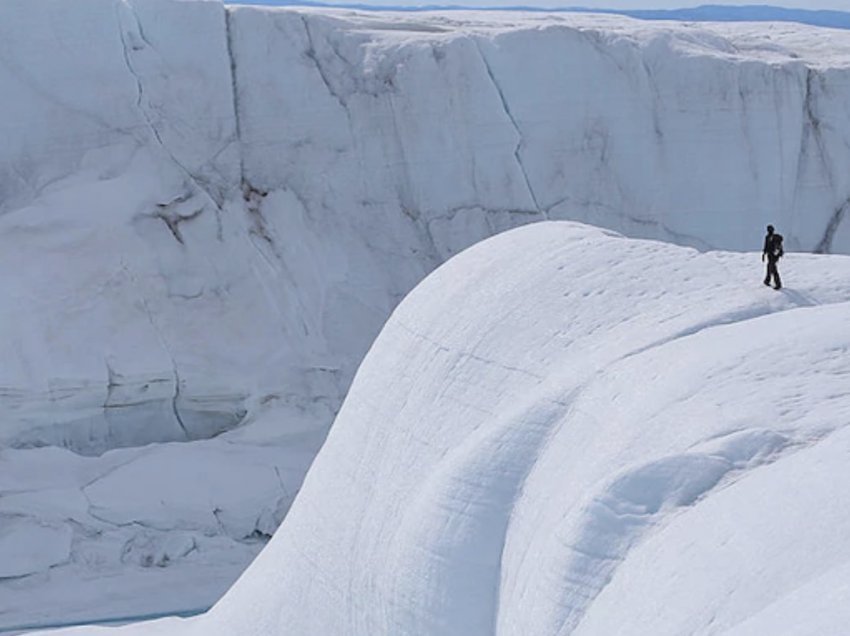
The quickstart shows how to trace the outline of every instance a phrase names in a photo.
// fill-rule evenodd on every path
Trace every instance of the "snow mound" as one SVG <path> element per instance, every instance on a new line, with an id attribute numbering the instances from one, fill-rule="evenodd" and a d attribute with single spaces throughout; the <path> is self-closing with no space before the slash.
<path id="1" fill-rule="evenodd" d="M 818 629 L 841 626 L 850 589 L 843 584 L 850 531 L 850 500 L 842 494 L 850 472 L 846 459 L 850 446 L 850 331 L 850 257 L 791 256 L 782 262 L 790 288 L 779 292 L 760 286 L 761 265 L 756 255 L 696 251 L 563 222 L 532 225 L 494 237 L 456 256 L 421 283 L 397 308 L 362 364 L 343 407 L 290 512 L 269 545 L 219 604 L 203 617 L 128 627 L 126 633 L 199 634 L 518 634 L 751 633 L 807 633 L 806 615 L 816 610 Z M 786 599 L 793 604 L 795 621 L 785 622 Z"/>

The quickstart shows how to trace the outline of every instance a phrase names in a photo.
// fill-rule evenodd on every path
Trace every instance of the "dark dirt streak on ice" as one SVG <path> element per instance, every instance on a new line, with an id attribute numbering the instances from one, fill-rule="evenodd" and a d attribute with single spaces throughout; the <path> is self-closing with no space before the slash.
<path id="1" fill-rule="evenodd" d="M 145 89 L 141 76 L 133 62 L 131 52 L 134 48 L 127 40 L 128 32 L 121 14 L 122 8 L 128 14 L 136 33 L 147 48 L 154 50 L 145 37 L 141 22 L 133 7 L 126 0 L 115 4 L 115 13 L 125 66 L 136 84 L 137 93 L 136 100 L 136 106 L 153 139 L 171 161 L 183 174 L 187 181 L 208 199 L 216 213 L 219 238 L 222 234 L 221 207 L 223 203 L 221 197 L 215 196 L 206 185 L 202 183 L 202 179 L 192 174 L 190 170 L 177 157 L 164 141 L 162 136 L 148 110 L 144 107 Z"/>

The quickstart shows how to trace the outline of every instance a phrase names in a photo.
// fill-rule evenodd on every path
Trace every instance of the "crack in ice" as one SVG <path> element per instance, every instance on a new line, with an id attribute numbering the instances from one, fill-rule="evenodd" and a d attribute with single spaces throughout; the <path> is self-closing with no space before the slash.
<path id="1" fill-rule="evenodd" d="M 818 254 L 830 254 L 833 242 L 836 234 L 850 206 L 850 197 L 848 197 L 841 206 L 835 209 L 827 225 L 827 227 L 822 238 L 813 251 Z"/>
<path id="2" fill-rule="evenodd" d="M 504 112 L 514 129 L 517 136 L 517 142 L 513 154 L 519 169 L 524 179 L 526 188 L 534 206 L 534 210 L 545 218 L 548 218 L 548 213 L 540 206 L 533 188 L 526 168 L 522 159 L 521 152 L 525 142 L 524 136 L 510 107 L 501 86 L 497 80 L 489 61 L 483 51 L 479 39 L 475 38 L 474 41 L 476 49 L 484 66 L 486 73 L 492 84 L 500 100 L 501 105 Z"/>
<path id="3" fill-rule="evenodd" d="M 141 115 L 146 127 L 157 144 L 190 183 L 194 185 L 210 202 L 216 212 L 219 239 L 222 235 L 221 218 L 221 202 L 202 183 L 202 178 L 194 175 L 177 157 L 164 141 L 162 136 L 148 110 L 144 105 L 145 97 L 145 89 L 141 74 L 137 70 L 132 60 L 131 50 L 138 50 L 128 42 L 127 37 L 128 32 L 133 32 L 138 34 L 140 40 L 153 50 L 144 36 L 139 18 L 132 6 L 128 0 L 121 0 L 115 10 L 125 66 L 135 81 L 137 90 L 136 101 L 136 106 Z M 135 27 L 135 31 L 126 31 L 121 12 L 121 6 L 130 15 Z"/>

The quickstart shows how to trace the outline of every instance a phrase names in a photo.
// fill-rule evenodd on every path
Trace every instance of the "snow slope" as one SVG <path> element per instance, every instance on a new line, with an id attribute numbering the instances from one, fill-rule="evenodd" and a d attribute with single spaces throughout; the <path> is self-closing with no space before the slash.
<path id="1" fill-rule="evenodd" d="M 850 34 L 792 25 L 704 25 L 650 24 L 612 16 L 461 12 L 404 14 L 235 7 L 199 0 L 4 0 L 0 10 L 0 453 L 0 626 L 204 608 L 228 586 L 282 520 L 341 403 L 359 363 L 391 310 L 425 275 L 453 254 L 494 233 L 544 218 L 585 220 L 626 233 L 706 248 L 757 249 L 765 222 L 777 224 L 791 249 L 848 252 Z"/>
<path id="2" fill-rule="evenodd" d="M 656 242 L 632 240 L 597 229 L 564 222 L 532 225 L 491 238 L 452 259 L 421 283 L 395 311 L 362 364 L 340 413 L 291 510 L 269 546 L 209 614 L 189 621 L 172 619 L 120 630 L 119 634 L 527 634 L 840 633 L 846 624 L 850 588 L 846 584 L 850 502 L 843 492 L 850 474 L 850 356 L 850 257 L 790 255 L 783 263 L 790 288 L 780 292 L 751 284 L 760 264 L 755 254 L 706 253 Z M 98 628 L 81 628 L 72 634 L 101 634 Z"/>

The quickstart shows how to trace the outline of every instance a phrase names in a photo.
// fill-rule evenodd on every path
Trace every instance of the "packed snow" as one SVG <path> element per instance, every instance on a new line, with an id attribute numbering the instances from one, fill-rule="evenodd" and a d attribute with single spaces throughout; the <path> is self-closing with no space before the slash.
<path id="1" fill-rule="evenodd" d="M 496 236 L 458 255 L 427 278 L 396 309 L 361 366 L 340 413 L 291 510 L 272 541 L 225 597 L 204 617 L 131 626 L 117 634 L 209 635 L 334 634 L 806 634 L 840 633 L 846 624 L 850 588 L 846 584 L 850 500 L 843 493 L 850 474 L 850 331 L 850 257 L 790 255 L 783 263 L 790 286 L 781 292 L 753 283 L 761 268 L 757 254 L 708 253 L 657 242 L 630 239 L 588 226 L 562 222 L 532 225 Z M 98 628 L 81 628 L 69 634 L 101 634 Z"/>
<path id="2" fill-rule="evenodd" d="M 570 219 L 706 250 L 758 250 L 765 223 L 776 223 L 790 250 L 850 254 L 850 171 L 850 33 L 793 25 L 707 25 L 646 23 L 614 16 L 458 12 L 405 14 L 238 7 L 193 0 L 6 0 L 0 3 L 0 370 L 0 628 L 205 609 L 227 589 L 283 520 L 338 411 L 357 368 L 393 308 L 425 276 L 452 255 L 489 236 L 536 220 Z"/>

